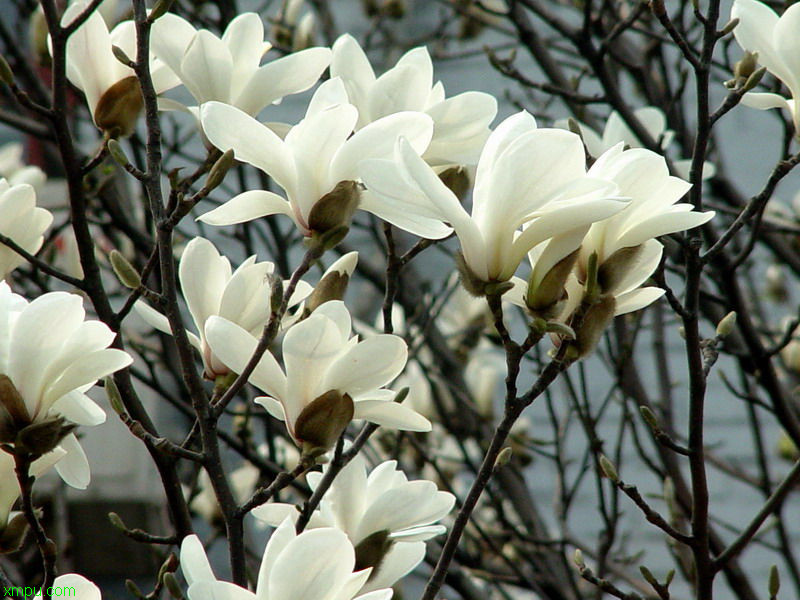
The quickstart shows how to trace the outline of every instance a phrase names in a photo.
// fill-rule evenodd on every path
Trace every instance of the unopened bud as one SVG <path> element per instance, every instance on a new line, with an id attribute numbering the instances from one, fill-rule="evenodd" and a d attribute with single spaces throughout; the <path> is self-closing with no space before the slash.
<path id="1" fill-rule="evenodd" d="M 267 276 L 269 280 L 270 288 L 270 307 L 272 312 L 277 313 L 279 312 L 283 302 L 284 291 L 282 278 L 276 273 L 272 273 Z"/>
<path id="2" fill-rule="evenodd" d="M 583 358 L 589 355 L 597 345 L 614 316 L 616 308 L 616 299 L 612 296 L 605 296 L 597 302 L 589 307 L 585 314 L 583 319 L 576 331 L 575 346 L 578 352 L 578 358 Z"/>
<path id="3" fill-rule="evenodd" d="M 129 76 L 117 82 L 105 91 L 100 98 L 95 108 L 93 117 L 96 125 L 111 138 L 124 137 L 130 135 L 133 131 L 136 120 L 143 106 L 143 100 L 138 79 L 134 76 Z"/>
<path id="4" fill-rule="evenodd" d="M 669 586 L 672 582 L 676 573 L 675 569 L 670 569 L 666 576 L 664 586 L 668 588 Z"/>
<path id="5" fill-rule="evenodd" d="M 551 319 L 558 315 L 562 301 L 566 298 L 565 285 L 567 279 L 572 271 L 579 254 L 580 249 L 576 249 L 556 263 L 540 280 L 537 285 L 534 281 L 535 270 L 531 275 L 526 296 L 526 305 L 536 315 L 546 319 Z"/>
<path id="6" fill-rule="evenodd" d="M 316 247 L 320 254 L 335 247 L 345 238 L 349 231 L 349 227 L 345 224 L 322 233 L 313 233 L 309 241 L 309 247 L 313 248 Z"/>
<path id="7" fill-rule="evenodd" d="M 746 51 L 742 58 L 734 64 L 734 78 L 737 80 L 745 80 L 753 74 L 757 68 L 758 64 L 758 53 Z"/>
<path id="8" fill-rule="evenodd" d="M 761 67 L 748 77 L 742 89 L 746 92 L 750 91 L 756 87 L 760 82 L 763 78 L 767 70 L 767 67 Z"/>
<path id="9" fill-rule="evenodd" d="M 139 289 L 142 284 L 141 277 L 137 271 L 123 255 L 118 250 L 112 250 L 109 256 L 110 262 L 114 271 L 121 283 L 130 289 Z"/>
<path id="10" fill-rule="evenodd" d="M 24 451 L 35 457 L 43 456 L 54 449 L 64 437 L 71 433 L 78 425 L 68 422 L 64 417 L 58 416 L 35 422 L 19 431 L 14 446 Z"/>
<path id="11" fill-rule="evenodd" d="M 313 312 L 317 307 L 326 302 L 334 300 L 342 300 L 348 285 L 350 277 L 354 271 L 358 258 L 358 253 L 354 251 L 346 254 L 332 264 L 325 272 L 306 302 L 306 307 L 309 312 Z"/>
<path id="12" fill-rule="evenodd" d="M 309 212 L 308 220 L 309 228 L 314 232 L 325 233 L 341 226 L 349 226 L 360 199 L 360 191 L 358 185 L 355 181 L 341 181 L 335 187 L 316 202 Z"/>
<path id="13" fill-rule="evenodd" d="M 776 565 L 772 565 L 770 568 L 768 582 L 768 591 L 770 595 L 770 599 L 772 600 L 776 598 L 780 589 L 780 577 L 778 569 Z"/>
<path id="14" fill-rule="evenodd" d="M 158 577 L 158 581 L 163 581 L 163 577 L 168 573 L 173 573 L 177 571 L 179 564 L 179 562 L 175 554 L 171 552 L 166 559 L 162 564 L 159 570 Z"/>
<path id="15" fill-rule="evenodd" d="M 221 184 L 230 168 L 234 163 L 234 151 L 230 148 L 217 160 L 211 168 L 204 187 L 210 191 L 216 188 Z"/>
<path id="16" fill-rule="evenodd" d="M 785 431 L 782 431 L 777 442 L 777 454 L 783 459 L 792 462 L 794 462 L 800 459 L 800 451 L 795 443 L 788 435 Z"/>
<path id="17" fill-rule="evenodd" d="M 657 580 L 649 569 L 645 565 L 640 565 L 639 569 L 642 575 L 647 582 L 652 586 L 657 589 L 659 585 Z"/>
<path id="18" fill-rule="evenodd" d="M 496 459 L 494 465 L 494 469 L 498 469 L 506 465 L 511 460 L 513 453 L 512 447 L 506 447 L 501 450 Z"/>
<path id="19" fill-rule="evenodd" d="M 148 21 L 152 23 L 162 16 L 167 13 L 173 4 L 174 0 L 157 0 L 153 7 L 148 16 Z"/>
<path id="20" fill-rule="evenodd" d="M 118 415 L 122 415 L 126 413 L 119 390 L 113 378 L 109 376 L 104 379 L 104 385 L 107 397 L 112 408 Z"/>
<path id="21" fill-rule="evenodd" d="M 110 512 L 107 514 L 110 524 L 119 530 L 124 532 L 128 531 L 128 529 L 123 521 L 119 515 L 115 512 Z"/>
<path id="22" fill-rule="evenodd" d="M 606 477 L 615 483 L 619 482 L 618 474 L 615 466 L 606 456 L 601 454 L 599 458 L 599 464 L 602 471 L 605 476 Z"/>
<path id="23" fill-rule="evenodd" d="M 785 303 L 789 298 L 789 290 L 787 284 L 787 278 L 783 269 L 777 264 L 768 265 L 765 275 L 765 290 L 768 298 L 777 303 Z"/>
<path id="24" fill-rule="evenodd" d="M 569 131 L 583 138 L 582 130 L 578 121 L 572 117 L 567 118 L 567 127 Z"/>
<path id="25" fill-rule="evenodd" d="M 14 83 L 14 77 L 13 72 L 4 57 L 0 53 L 0 80 L 7 85 L 10 86 Z"/>
<path id="26" fill-rule="evenodd" d="M 716 328 L 716 335 L 721 338 L 728 337 L 733 332 L 736 325 L 737 315 L 736 311 L 732 311 L 720 320 Z"/>
<path id="27" fill-rule="evenodd" d="M 582 550 L 576 548 L 573 555 L 573 561 L 576 566 L 582 570 L 585 566 L 585 562 L 583 558 Z"/>
<path id="28" fill-rule="evenodd" d="M 640 413 L 645 421 L 649 427 L 655 431 L 661 430 L 656 417 L 652 410 L 648 406 L 642 405 L 639 407 Z"/>
<path id="29" fill-rule="evenodd" d="M 723 37 L 731 33 L 739 23 L 740 19 L 737 17 L 730 20 L 723 28 L 720 32 L 720 35 Z"/>
<path id="30" fill-rule="evenodd" d="M 354 405 L 350 396 L 331 390 L 316 398 L 302 410 L 295 423 L 294 430 L 296 439 L 302 444 L 303 454 L 312 457 L 322 454 L 331 448 L 353 418 L 354 412 Z"/>
<path id="31" fill-rule="evenodd" d="M 130 163 L 120 143 L 115 139 L 109 139 L 107 142 L 107 146 L 109 153 L 114 161 L 122 167 L 127 167 Z"/>
<path id="32" fill-rule="evenodd" d="M 116 45 L 112 45 L 112 53 L 118 62 L 126 66 L 130 66 L 133 62 L 128 56 L 123 49 Z"/>
<path id="33" fill-rule="evenodd" d="M 167 573 L 163 576 L 162 580 L 165 587 L 171 596 L 176 600 L 185 600 L 185 597 L 176 577 L 173 573 Z"/>
<path id="34" fill-rule="evenodd" d="M 145 600 L 145 596 L 135 582 L 130 579 L 125 579 L 125 586 L 128 592 L 133 596 L 138 599 Z"/>

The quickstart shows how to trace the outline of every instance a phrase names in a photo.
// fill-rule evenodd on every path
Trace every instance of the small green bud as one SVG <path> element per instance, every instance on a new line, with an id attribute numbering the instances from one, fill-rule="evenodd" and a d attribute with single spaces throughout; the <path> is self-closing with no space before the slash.
<path id="1" fill-rule="evenodd" d="M 169 573 L 165 573 L 162 579 L 164 585 L 171 596 L 176 600 L 185 600 L 185 597 L 176 577 L 173 573 L 167 572 Z"/>
<path id="2" fill-rule="evenodd" d="M 173 4 L 174 0 L 157 0 L 148 16 L 148 21 L 152 23 L 162 16 L 167 13 Z"/>
<path id="3" fill-rule="evenodd" d="M 720 32 L 720 35 L 723 37 L 729 34 L 739 25 L 740 19 L 737 17 L 730 20 L 723 28 Z"/>
<path id="4" fill-rule="evenodd" d="M 675 569 L 670 569 L 666 576 L 664 586 L 668 588 L 669 586 L 672 582 L 676 573 Z"/>
<path id="5" fill-rule="evenodd" d="M 133 62 L 128 56 L 123 49 L 116 45 L 112 45 L 112 53 L 117 60 L 121 63 L 126 66 L 130 66 Z"/>
<path id="6" fill-rule="evenodd" d="M 586 567 L 583 557 L 582 550 L 577 548 L 576 548 L 573 555 L 573 561 L 576 566 L 580 569 L 582 569 Z"/>
<path id="7" fill-rule="evenodd" d="M 0 529 L 0 554 L 9 554 L 19 550 L 24 540 L 29 528 L 28 521 L 24 514 L 20 512 L 10 518 L 4 528 Z"/>
<path id="8" fill-rule="evenodd" d="M 758 53 L 746 51 L 741 59 L 734 64 L 734 76 L 735 80 L 745 80 L 753 74 L 757 68 L 758 62 Z"/>
<path id="9" fill-rule="evenodd" d="M 766 67 L 761 67 L 748 77 L 745 83 L 742 88 L 744 92 L 750 91 L 756 87 L 760 82 L 763 78 L 767 71 Z"/>
<path id="10" fill-rule="evenodd" d="M 618 483 L 619 479 L 617 471 L 614 465 L 606 456 L 601 454 L 599 458 L 599 464 L 602 471 L 604 475 L 614 483 Z"/>
<path id="11" fill-rule="evenodd" d="M 121 395 L 113 377 L 109 376 L 109 377 L 104 378 L 104 385 L 107 397 L 112 408 L 118 415 L 122 415 L 126 413 L 124 405 L 122 401 Z"/>
<path id="12" fill-rule="evenodd" d="M 556 321 L 550 321 L 546 323 L 544 331 L 548 333 L 553 333 L 567 340 L 574 340 L 576 336 L 575 331 L 567 324 Z"/>
<path id="13" fill-rule="evenodd" d="M 800 451 L 794 442 L 785 431 L 782 431 L 777 442 L 777 452 L 779 457 L 790 462 L 794 462 L 800 459 Z"/>
<path id="14" fill-rule="evenodd" d="M 567 126 L 569 131 L 583 138 L 582 131 L 579 122 L 574 118 L 570 116 L 567 120 Z"/>
<path id="15" fill-rule="evenodd" d="M 130 163 L 120 143 L 115 139 L 109 139 L 107 142 L 107 146 L 109 153 L 114 161 L 122 167 L 127 167 Z"/>
<path id="16" fill-rule="evenodd" d="M 780 577 L 778 569 L 776 565 L 772 565 L 769 572 L 768 587 L 768 591 L 770 595 L 771 600 L 777 597 L 778 593 L 780 589 Z"/>
<path id="17" fill-rule="evenodd" d="M 112 250 L 109 256 L 110 262 L 115 273 L 122 284 L 130 289 L 139 289 L 142 284 L 141 277 L 137 271 L 125 257 L 118 250 Z"/>
<path id="18" fill-rule="evenodd" d="M 282 305 L 284 292 L 282 278 L 276 273 L 272 273 L 268 275 L 270 286 L 270 305 L 271 311 L 277 313 L 280 309 Z"/>
<path id="19" fill-rule="evenodd" d="M 495 460 L 494 469 L 498 469 L 506 465 L 511 460 L 513 453 L 512 447 L 504 447 L 500 452 Z"/>
<path id="20" fill-rule="evenodd" d="M 14 77 L 13 72 L 10 67 L 8 63 L 2 55 L 0 55 L 0 80 L 7 85 L 10 86 L 14 83 Z"/>
<path id="21" fill-rule="evenodd" d="M 642 405 L 639 407 L 640 413 L 647 424 L 650 428 L 656 431 L 661 430 L 657 420 L 656 416 L 648 406 Z"/>
<path id="22" fill-rule="evenodd" d="M 234 151 L 230 148 L 217 160 L 211 168 L 204 187 L 209 190 L 213 190 L 221 184 L 230 168 L 234 163 Z"/>
<path id="23" fill-rule="evenodd" d="M 145 600 L 146 596 L 142 592 L 135 582 L 130 579 L 125 579 L 125 586 L 128 592 L 136 598 L 138 599 Z"/>
<path id="24" fill-rule="evenodd" d="M 728 337 L 733 332 L 736 325 L 737 315 L 736 311 L 732 311 L 720 320 L 716 328 L 716 335 L 721 338 Z"/>
<path id="25" fill-rule="evenodd" d="M 659 584 L 657 580 L 649 569 L 645 565 L 640 565 L 639 569 L 641 573 L 644 578 L 649 584 L 655 588 L 657 588 Z"/>
<path id="26" fill-rule="evenodd" d="M 158 581 L 163 581 L 163 577 L 168 573 L 173 573 L 177 571 L 179 564 L 178 558 L 176 556 L 172 551 L 166 559 L 162 564 L 159 570 L 158 577 Z"/>
<path id="27" fill-rule="evenodd" d="M 128 531 L 128 529 L 121 518 L 117 513 L 113 512 L 108 512 L 108 518 L 111 525 L 120 530 L 124 532 Z"/>

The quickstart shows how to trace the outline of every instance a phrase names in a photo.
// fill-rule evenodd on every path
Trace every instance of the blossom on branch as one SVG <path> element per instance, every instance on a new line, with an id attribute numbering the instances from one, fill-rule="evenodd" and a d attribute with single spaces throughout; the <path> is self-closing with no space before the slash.
<path id="1" fill-rule="evenodd" d="M 347 537 L 342 531 L 332 528 L 321 528 L 296 534 L 293 523 L 288 518 L 273 533 L 265 549 L 258 575 L 255 593 L 233 584 L 216 579 L 199 538 L 195 535 L 186 536 L 181 544 L 180 561 L 182 570 L 189 586 L 188 595 L 190 600 L 226 599 L 231 600 L 353 600 L 389 600 L 392 596 L 392 589 L 382 589 L 355 597 L 370 575 L 371 569 L 357 570 L 355 550 Z"/>
<path id="2" fill-rule="evenodd" d="M 251 256 L 232 272 L 230 261 L 219 253 L 213 244 L 204 238 L 198 237 L 188 243 L 179 263 L 179 278 L 183 294 L 198 334 L 187 331 L 189 341 L 201 354 L 207 378 L 212 379 L 229 373 L 229 369 L 214 355 L 205 338 L 204 328 L 207 321 L 212 315 L 218 315 L 238 325 L 254 335 L 259 335 L 270 317 L 271 275 L 275 269 L 272 262 L 256 262 L 256 256 Z M 165 333 L 172 333 L 168 318 L 140 300 L 134 306 L 142 318 L 153 327 Z M 298 304 L 312 291 L 310 285 L 300 281 L 290 301 L 290 307 Z"/>
<path id="3" fill-rule="evenodd" d="M 122 350 L 109 348 L 116 335 L 103 322 L 92 320 L 87 321 L 80 296 L 62 292 L 45 293 L 29 303 L 19 295 L 13 294 L 5 281 L 0 283 L 0 442 L 34 459 L 60 447 L 67 453 L 55 464 L 55 468 L 67 484 L 82 489 L 88 485 L 90 478 L 89 466 L 85 455 L 73 432 L 78 425 L 95 426 L 105 422 L 106 414 L 85 394 L 97 380 L 131 364 L 132 358 Z"/>
<path id="4" fill-rule="evenodd" d="M 313 455 L 329 450 L 352 419 L 361 419 L 396 429 L 415 431 L 430 431 L 431 425 L 429 421 L 409 408 L 393 401 L 396 392 L 384 388 L 405 368 L 408 348 L 402 338 L 392 335 L 379 335 L 360 341 L 351 335 L 351 316 L 342 301 L 329 301 L 317 307 L 309 317 L 292 326 L 281 343 L 285 372 L 271 353 L 264 353 L 250 377 L 250 381 L 267 395 L 256 399 L 272 416 L 285 422 L 290 435 L 305 453 Z M 239 374 L 248 363 L 259 341 L 239 325 L 220 317 L 211 317 L 206 324 L 206 338 L 218 360 Z"/>
<path id="5" fill-rule="evenodd" d="M 0 179 L 0 234 L 7 237 L 23 249 L 32 254 L 38 251 L 44 240 L 43 234 L 53 221 L 53 216 L 48 210 L 36 206 L 36 193 L 32 185 L 25 183 L 11 185 L 4 179 Z M 10 248 L 0 243 L 0 278 L 4 278 L 13 270 L 25 262 L 23 257 Z"/>
<path id="6" fill-rule="evenodd" d="M 334 527 L 346 533 L 355 547 L 356 569 L 373 568 L 370 578 L 363 588 L 364 592 L 391 586 L 417 566 L 425 557 L 425 541 L 446 531 L 445 526 L 434 524 L 451 512 L 456 498 L 449 492 L 439 491 L 433 482 L 424 480 L 410 481 L 393 460 L 381 463 L 368 474 L 366 460 L 359 454 L 354 457 L 337 475 L 308 524 L 308 528 Z M 282 503 L 269 503 L 254 509 L 251 514 L 272 526 L 277 526 L 288 517 L 295 521 L 299 515 L 294 505 Z M 325 471 L 307 473 L 307 480 L 312 490 L 316 489 Z"/>
<path id="7" fill-rule="evenodd" d="M 747 92 L 742 98 L 742 104 L 759 109 L 784 108 L 788 110 L 793 121 L 796 136 L 800 136 L 800 41 L 800 5 L 795 4 L 788 7 L 780 18 L 768 5 L 756 0 L 735 0 L 731 12 L 731 19 L 739 19 L 739 24 L 733 29 L 734 36 L 741 47 L 749 52 L 757 53 L 758 63 L 764 66 L 770 73 L 783 82 L 788 89 L 791 97 L 787 98 L 775 93 Z"/>

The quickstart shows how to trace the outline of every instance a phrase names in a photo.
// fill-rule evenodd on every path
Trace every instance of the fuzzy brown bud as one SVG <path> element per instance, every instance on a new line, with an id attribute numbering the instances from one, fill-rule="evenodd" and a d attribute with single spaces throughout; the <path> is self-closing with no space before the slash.
<path id="1" fill-rule="evenodd" d="M 308 219 L 309 227 L 313 232 L 324 233 L 341 226 L 349 226 L 360 199 L 360 191 L 358 185 L 355 181 L 341 181 L 332 190 L 317 201 L 311 209 Z"/>
<path id="2" fill-rule="evenodd" d="M 564 287 L 578 257 L 580 249 L 577 249 L 558 262 L 548 271 L 537 286 L 533 285 L 532 281 L 529 282 L 526 298 L 526 305 L 533 313 L 547 320 L 554 318 L 559 312 L 560 306 L 566 295 Z"/>
<path id="3" fill-rule="evenodd" d="M 132 133 L 137 119 L 143 107 L 143 100 L 138 79 L 134 76 L 129 76 L 117 82 L 105 91 L 100 98 L 94 110 L 94 120 L 96 125 L 111 138 L 126 137 Z"/>
<path id="4" fill-rule="evenodd" d="M 303 454 L 313 457 L 318 456 L 331 448 L 353 418 L 354 412 L 354 404 L 349 395 L 332 390 L 318 397 L 305 407 L 297 419 L 295 426 L 295 436 L 302 444 Z"/>

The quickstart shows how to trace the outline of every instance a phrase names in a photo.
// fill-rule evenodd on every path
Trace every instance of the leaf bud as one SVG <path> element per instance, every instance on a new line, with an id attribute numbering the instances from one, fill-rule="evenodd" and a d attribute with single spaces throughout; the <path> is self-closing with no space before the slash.
<path id="1" fill-rule="evenodd" d="M 721 338 L 727 337 L 732 334 L 736 326 L 737 314 L 735 311 L 731 311 L 724 317 L 720 320 L 716 328 L 716 335 Z"/>
<path id="2" fill-rule="evenodd" d="M 234 163 L 234 151 L 230 148 L 217 160 L 211 168 L 207 177 L 205 185 L 205 188 L 210 191 L 216 188 L 221 184 L 230 168 Z"/>
<path id="3" fill-rule="evenodd" d="M 617 483 L 619 482 L 619 477 L 615 466 L 606 456 L 601 454 L 599 458 L 599 464 L 604 476 L 611 480 L 612 482 Z"/>
<path id="4" fill-rule="evenodd" d="M 13 72 L 4 57 L 0 53 L 0 80 L 7 85 L 10 86 L 14 83 L 14 77 Z"/>
<path id="5" fill-rule="evenodd" d="M 115 273 L 118 278 L 123 285 L 130 289 L 139 289 L 142 284 L 141 277 L 133 265 L 118 251 L 114 248 L 109 255 L 110 262 Z"/>
<path id="6" fill-rule="evenodd" d="M 770 595 L 771 600 L 776 598 L 780 589 L 780 578 L 779 571 L 776 565 L 772 565 L 769 572 L 768 587 L 768 591 Z"/>
<path id="7" fill-rule="evenodd" d="M 118 415 L 122 415 L 126 413 L 119 390 L 112 376 L 108 377 L 104 378 L 104 385 L 107 397 L 112 408 Z"/>

